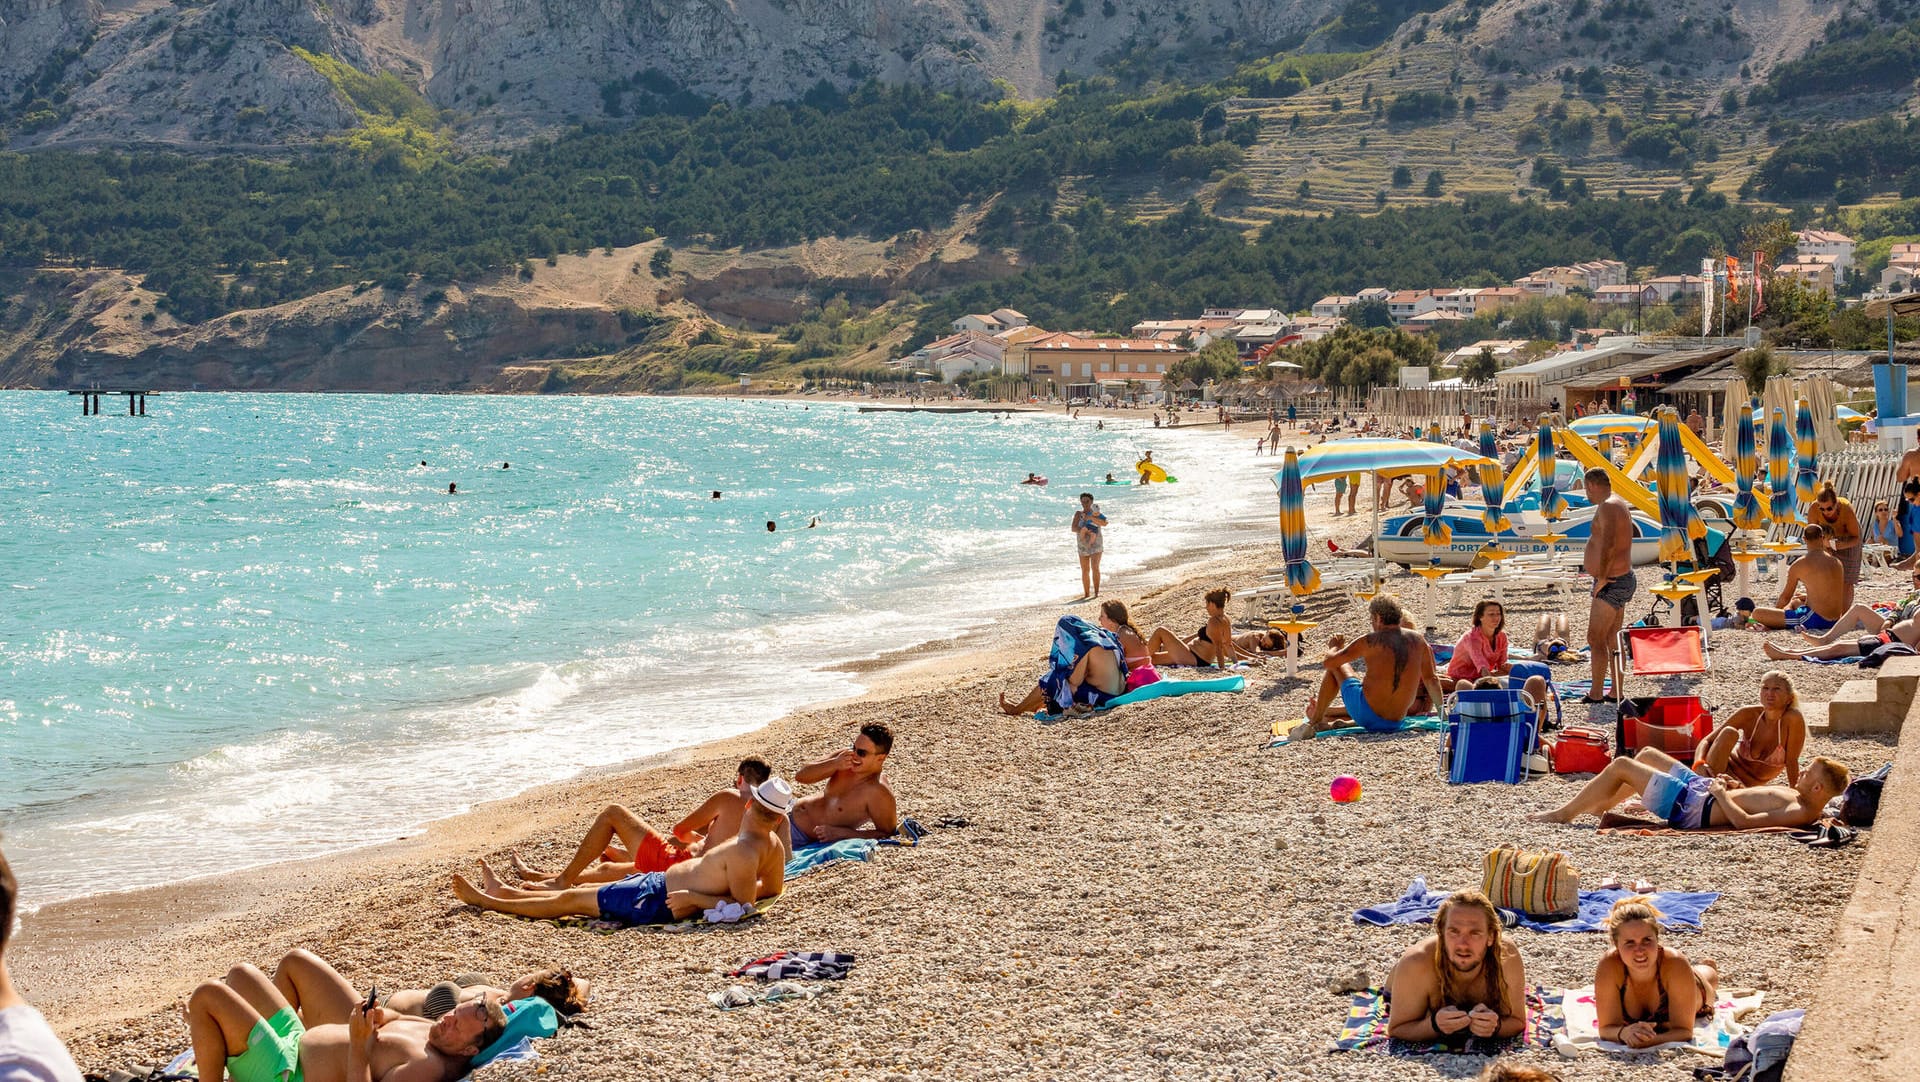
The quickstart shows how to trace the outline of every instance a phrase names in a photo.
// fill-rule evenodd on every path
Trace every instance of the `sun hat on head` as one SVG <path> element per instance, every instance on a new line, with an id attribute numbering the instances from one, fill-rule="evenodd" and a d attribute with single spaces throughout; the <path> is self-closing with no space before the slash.
<path id="1" fill-rule="evenodd" d="M 753 799 L 764 808 L 777 814 L 785 815 L 790 812 L 795 803 L 794 793 L 791 787 L 785 780 L 775 776 L 768 779 L 752 790 Z"/>

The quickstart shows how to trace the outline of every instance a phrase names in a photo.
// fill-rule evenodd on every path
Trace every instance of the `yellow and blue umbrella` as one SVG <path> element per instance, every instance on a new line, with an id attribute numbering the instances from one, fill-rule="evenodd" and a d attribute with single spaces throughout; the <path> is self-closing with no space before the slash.
<path id="1" fill-rule="evenodd" d="M 1738 493 L 1731 509 L 1731 520 L 1738 529 L 1763 529 L 1767 520 L 1766 513 L 1754 491 L 1759 466 L 1754 421 L 1754 410 L 1751 404 L 1742 404 L 1738 426 L 1735 462 L 1737 475 Z"/>
<path id="2" fill-rule="evenodd" d="M 1556 521 L 1569 510 L 1570 505 L 1566 498 L 1557 491 L 1557 461 L 1555 457 L 1555 444 L 1550 430 L 1551 415 L 1541 414 L 1539 418 L 1539 432 L 1536 453 L 1540 483 L 1540 496 L 1539 505 L 1543 517 L 1549 521 Z"/>
<path id="3" fill-rule="evenodd" d="M 1626 414 L 1596 414 L 1574 420 L 1569 425 L 1572 431 L 1590 441 L 1600 438 L 1619 435 L 1643 436 L 1657 427 L 1657 423 L 1653 418 Z"/>
<path id="4" fill-rule="evenodd" d="M 1293 595 L 1304 595 L 1316 591 L 1320 585 L 1320 574 L 1306 558 L 1307 538 L 1299 460 L 1295 450 L 1288 448 L 1278 480 L 1279 504 L 1279 526 L 1285 565 L 1285 580 Z"/>
<path id="5" fill-rule="evenodd" d="M 1689 499 L 1687 458 L 1680 441 L 1678 413 L 1669 406 L 1658 410 L 1659 441 L 1655 462 L 1655 479 L 1662 530 L 1658 559 L 1671 563 L 1690 561 L 1693 557 L 1693 541 L 1706 537 L 1706 526 Z"/>
<path id="6" fill-rule="evenodd" d="M 1837 406 L 1836 412 L 1838 422 L 1841 427 L 1851 429 L 1863 426 L 1869 418 L 1864 414 L 1845 406 Z"/>
<path id="7" fill-rule="evenodd" d="M 1490 534 L 1498 535 L 1512 528 L 1512 523 L 1504 512 L 1505 497 L 1503 469 L 1499 461 L 1496 438 L 1491 424 L 1483 420 L 1479 435 L 1479 452 L 1490 461 L 1480 466 L 1478 472 L 1483 491 L 1484 508 L 1482 518 Z"/>
<path id="8" fill-rule="evenodd" d="M 1423 502 L 1423 541 L 1430 546 L 1445 546 L 1451 543 L 1451 529 L 1442 516 L 1444 508 L 1445 490 L 1445 470 L 1439 470 L 1427 478 Z"/>
<path id="9" fill-rule="evenodd" d="M 1786 524 L 1798 521 L 1792 478 L 1793 469 L 1791 439 L 1784 410 L 1776 407 L 1772 410 L 1768 444 L 1768 480 L 1770 492 L 1770 517 L 1777 523 Z"/>
<path id="10" fill-rule="evenodd" d="M 1814 500 L 1818 473 L 1817 442 L 1810 401 L 1804 397 L 1798 400 L 1795 421 L 1795 449 L 1798 462 L 1794 482 L 1795 495 L 1799 502 L 1810 505 Z"/>
<path id="11" fill-rule="evenodd" d="M 1300 456 L 1301 483 L 1305 486 L 1358 472 L 1384 477 L 1396 477 L 1414 474 L 1433 475 L 1453 464 L 1473 468 L 1484 464 L 1484 458 L 1447 445 L 1392 438 L 1354 438 L 1323 443 L 1311 448 Z"/>

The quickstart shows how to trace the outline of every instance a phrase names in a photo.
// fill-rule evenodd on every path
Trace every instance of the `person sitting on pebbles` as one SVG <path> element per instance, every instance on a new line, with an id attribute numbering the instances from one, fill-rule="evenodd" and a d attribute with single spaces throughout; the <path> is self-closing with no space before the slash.
<path id="1" fill-rule="evenodd" d="M 884 723 L 867 723 L 858 730 L 850 748 L 824 760 L 803 766 L 794 776 L 799 784 L 827 783 L 824 791 L 800 799 L 792 808 L 789 823 L 792 846 L 796 848 L 858 838 L 890 838 L 898 832 L 899 822 L 895 793 L 881 776 L 893 745 L 893 733 Z"/>
<path id="2" fill-rule="evenodd" d="M 622 805 L 608 805 L 598 814 L 567 866 L 558 871 L 541 870 L 524 863 L 516 852 L 509 854 L 513 870 L 528 885 L 548 889 L 562 889 L 579 884 L 613 882 L 637 873 L 662 872 L 674 864 L 698 855 L 710 840 L 719 841 L 736 836 L 752 789 L 768 780 L 772 773 L 770 765 L 756 756 L 741 760 L 731 787 L 717 791 L 664 835 Z M 624 848 L 609 845 L 616 837 Z"/>
<path id="3" fill-rule="evenodd" d="M 1799 760 L 1808 732 L 1791 679 L 1784 673 L 1773 669 L 1762 676 L 1759 705 L 1739 708 L 1704 738 L 1696 748 L 1692 770 L 1702 776 L 1727 780 L 1732 788 L 1765 785 L 1785 771 L 1788 786 L 1799 783 Z"/>
<path id="4" fill-rule="evenodd" d="M 1825 757 L 1815 757 L 1794 786 L 1762 786 L 1732 789 L 1719 779 L 1708 779 L 1655 748 L 1643 748 L 1635 757 L 1614 759 L 1582 789 L 1580 793 L 1560 808 L 1531 815 L 1530 820 L 1565 824 L 1584 814 L 1601 815 L 1637 794 L 1650 812 L 1676 830 L 1749 829 L 1764 827 L 1806 827 L 1822 817 L 1827 802 L 1844 791 L 1851 777 L 1846 766 Z"/>
<path id="5" fill-rule="evenodd" d="M 1433 920 L 1435 932 L 1409 948 L 1392 969 L 1384 989 L 1389 1004 L 1388 1037 L 1420 1042 L 1436 1041 L 1449 1048 L 1464 1048 L 1472 1039 L 1497 1040 L 1517 1036 L 1525 1026 L 1525 974 L 1518 948 L 1503 936 L 1500 917 L 1489 899 L 1477 890 L 1452 894 L 1440 904 Z"/>
<path id="6" fill-rule="evenodd" d="M 1328 638 L 1321 684 L 1303 722 L 1288 735 L 1294 740 L 1347 721 L 1377 732 L 1396 730 L 1424 691 L 1431 706 L 1442 702 L 1439 678 L 1429 645 L 1421 634 L 1401 626 L 1404 616 L 1397 599 L 1384 593 L 1374 597 L 1367 607 L 1373 630 L 1349 645 L 1340 634 Z M 1354 662 L 1365 663 L 1364 678 L 1351 667 Z"/>
<path id="7" fill-rule="evenodd" d="M 777 896 L 783 888 L 787 850 L 777 835 L 787 829 L 786 817 L 794 808 L 792 788 L 776 776 L 756 788 L 737 835 L 663 871 L 634 875 L 613 883 L 556 890 L 532 890 L 506 885 L 483 860 L 480 864 L 482 883 L 478 887 L 458 873 L 452 877 L 453 891 L 462 901 L 482 909 L 536 919 L 576 916 L 604 919 L 630 925 L 669 924 L 730 903 L 751 910 L 760 902 Z"/>
<path id="8" fill-rule="evenodd" d="M 1845 581 L 1845 570 L 1840 560 L 1827 551 L 1827 531 L 1816 523 L 1807 525 L 1802 536 L 1807 551 L 1805 556 L 1790 565 L 1775 608 L 1755 607 L 1744 598 L 1736 607 L 1748 620 L 1767 629 L 1791 628 L 1816 633 L 1831 630 L 1850 609 L 1850 591 Z M 1804 599 L 1795 598 L 1804 591 Z"/>
<path id="9" fill-rule="evenodd" d="M 1613 905 L 1604 923 L 1612 945 L 1598 964 L 1594 979 L 1594 999 L 1600 1038 L 1641 1049 L 1673 1042 L 1691 1042 L 1697 1019 L 1713 1017 L 1718 990 L 1718 965 L 1709 958 L 1692 965 L 1685 955 L 1662 944 L 1659 912 L 1644 895 L 1620 899 Z"/>

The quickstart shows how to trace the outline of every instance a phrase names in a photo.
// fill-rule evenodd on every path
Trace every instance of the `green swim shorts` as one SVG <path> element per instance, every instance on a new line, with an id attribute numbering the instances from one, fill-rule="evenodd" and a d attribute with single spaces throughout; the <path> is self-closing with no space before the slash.
<path id="1" fill-rule="evenodd" d="M 306 1028 L 291 1008 L 285 1008 L 263 1022 L 256 1023 L 249 1035 L 247 1050 L 239 1056 L 228 1061 L 226 1070 L 233 1082 L 302 1082 L 303 1077 L 300 1063 L 300 1044 Z"/>

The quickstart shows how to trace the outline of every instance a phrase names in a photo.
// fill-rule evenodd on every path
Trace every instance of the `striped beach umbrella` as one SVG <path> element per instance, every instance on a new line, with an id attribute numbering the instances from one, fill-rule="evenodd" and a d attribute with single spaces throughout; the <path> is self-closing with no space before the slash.
<path id="1" fill-rule="evenodd" d="M 1624 414 L 1597 414 L 1574 420 L 1567 426 L 1577 434 L 1590 441 L 1615 435 L 1642 436 L 1658 427 L 1654 418 Z"/>
<path id="2" fill-rule="evenodd" d="M 1443 546 L 1451 543 L 1451 529 L 1442 516 L 1445 496 L 1445 470 L 1435 470 L 1427 479 L 1423 503 L 1423 536 L 1425 544 L 1432 546 Z"/>
<path id="3" fill-rule="evenodd" d="M 1536 453 L 1540 483 L 1540 509 L 1543 517 L 1549 521 L 1556 521 L 1569 510 L 1569 502 L 1557 490 L 1557 461 L 1555 457 L 1555 445 L 1550 428 L 1552 415 L 1542 413 L 1539 418 L 1539 432 Z"/>
<path id="4" fill-rule="evenodd" d="M 1775 406 L 1772 411 L 1768 442 L 1768 479 L 1770 492 L 1769 513 L 1774 522 L 1784 524 L 1798 522 L 1792 479 L 1793 469 L 1792 442 L 1784 409 Z"/>
<path id="5" fill-rule="evenodd" d="M 1760 503 L 1754 489 L 1759 468 L 1753 408 L 1750 404 L 1742 404 L 1737 433 L 1735 462 L 1738 486 L 1738 492 L 1731 511 L 1731 519 L 1738 529 L 1763 529 L 1767 520 L 1766 512 Z"/>
<path id="6" fill-rule="evenodd" d="M 1323 443 L 1310 448 L 1300 456 L 1301 482 L 1304 486 L 1355 473 L 1371 474 L 1384 477 L 1398 477 L 1413 474 L 1431 475 L 1453 464 L 1476 468 L 1484 463 L 1482 457 L 1450 446 L 1419 441 L 1384 438 L 1354 438 Z"/>
<path id="7" fill-rule="evenodd" d="M 1797 461 L 1797 469 L 1794 479 L 1795 496 L 1800 503 L 1811 504 L 1815 497 L 1815 488 L 1818 478 L 1817 438 L 1815 431 L 1811 404 L 1807 398 L 1801 396 L 1796 407 L 1794 442 Z"/>
<path id="8" fill-rule="evenodd" d="M 1504 512 L 1505 498 L 1505 483 L 1494 430 L 1490 423 L 1482 421 L 1479 435 L 1479 451 L 1488 461 L 1480 466 L 1478 471 L 1483 493 L 1483 522 L 1490 533 L 1496 536 L 1512 528 L 1512 523 Z"/>
<path id="9" fill-rule="evenodd" d="M 1279 526 L 1285 566 L 1285 582 L 1294 595 L 1304 595 L 1316 591 L 1320 585 L 1320 574 L 1306 558 L 1307 534 L 1298 454 L 1290 447 L 1284 459 L 1278 482 L 1279 502 Z"/>
<path id="10" fill-rule="evenodd" d="M 1658 445 L 1655 463 L 1655 479 L 1662 530 L 1658 559 L 1671 563 L 1690 561 L 1693 557 L 1693 541 L 1706 537 L 1706 527 L 1690 500 L 1688 490 L 1688 460 L 1681 443 L 1679 415 L 1672 407 L 1663 407 L 1658 412 Z"/>

